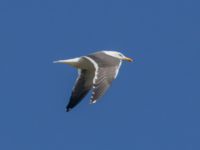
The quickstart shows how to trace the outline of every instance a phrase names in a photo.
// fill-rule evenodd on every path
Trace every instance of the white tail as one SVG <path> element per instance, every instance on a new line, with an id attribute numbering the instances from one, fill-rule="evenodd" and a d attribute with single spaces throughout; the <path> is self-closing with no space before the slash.
<path id="1" fill-rule="evenodd" d="M 53 63 L 75 63 L 79 62 L 80 58 L 72 58 L 74 59 L 69 59 L 63 60 L 53 61 Z"/>
<path id="2" fill-rule="evenodd" d="M 60 60 L 56 61 L 53 61 L 53 63 L 65 63 L 67 61 L 65 60 Z"/>
<path id="3" fill-rule="evenodd" d="M 80 58 L 73 58 L 75 59 L 71 59 L 63 60 L 53 61 L 53 63 L 61 63 L 70 65 L 77 68 L 79 63 Z"/>

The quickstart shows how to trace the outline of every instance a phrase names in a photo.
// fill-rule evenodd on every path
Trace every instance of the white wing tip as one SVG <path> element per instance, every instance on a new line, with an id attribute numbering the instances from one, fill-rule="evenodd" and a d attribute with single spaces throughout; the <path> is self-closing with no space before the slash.
<path id="1" fill-rule="evenodd" d="M 92 101 L 91 99 L 90 104 L 94 104 L 98 101 L 94 100 Z"/>

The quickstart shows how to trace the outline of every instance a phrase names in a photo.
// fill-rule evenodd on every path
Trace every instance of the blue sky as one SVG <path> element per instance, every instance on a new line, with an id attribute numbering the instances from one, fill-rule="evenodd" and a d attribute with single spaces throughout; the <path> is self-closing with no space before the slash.
<path id="1" fill-rule="evenodd" d="M 200 17 L 199 2 L 194 0 L 170 0 L 166 1 L 152 0 L 103 0 L 99 1 L 91 0 L 28 0 L 0 0 L 0 7 L 0 84 L 1 93 L 0 98 L 0 149 L 7 150 L 17 149 L 22 150 L 42 150 L 69 149 L 78 150 L 82 149 L 93 150 L 112 149 L 119 150 L 123 149 L 138 150 L 200 150 L 200 108 L 200 77 L 200 58 L 200 46 L 199 42 L 200 36 Z M 54 64 L 51 62 L 58 59 L 71 58 L 104 49 L 110 49 L 120 51 L 126 55 L 134 58 L 136 62 L 123 64 L 118 77 L 104 97 L 96 105 L 89 105 L 89 95 L 70 113 L 65 113 L 65 107 L 71 94 L 71 90 L 77 74 L 76 69 L 63 65 Z"/>

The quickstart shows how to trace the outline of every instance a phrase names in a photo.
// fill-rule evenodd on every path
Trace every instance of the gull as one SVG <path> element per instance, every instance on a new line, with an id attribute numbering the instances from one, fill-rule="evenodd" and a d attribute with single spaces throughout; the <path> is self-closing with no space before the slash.
<path id="1" fill-rule="evenodd" d="M 112 82 L 117 76 L 121 65 L 123 60 L 130 62 L 134 60 L 130 58 L 125 56 L 121 53 L 116 51 L 112 51 L 104 50 L 105 51 L 100 51 L 90 54 L 86 56 L 76 57 L 77 58 L 62 60 L 54 61 L 54 63 L 60 63 L 67 64 L 78 69 L 78 76 L 76 80 L 75 84 L 72 90 L 71 96 L 68 104 L 66 107 L 66 111 L 68 112 L 76 106 L 87 94 L 91 89 L 92 91 L 92 95 L 90 99 L 90 103 L 96 103 L 99 98 L 102 97 L 110 86 Z"/>

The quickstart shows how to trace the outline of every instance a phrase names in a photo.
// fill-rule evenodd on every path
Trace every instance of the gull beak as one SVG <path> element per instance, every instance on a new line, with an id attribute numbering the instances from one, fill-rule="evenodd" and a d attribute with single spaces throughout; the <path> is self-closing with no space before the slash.
<path id="1" fill-rule="evenodd" d="M 127 57 L 123 57 L 125 58 L 121 59 L 129 62 L 132 62 L 133 60 L 134 59 Z"/>

